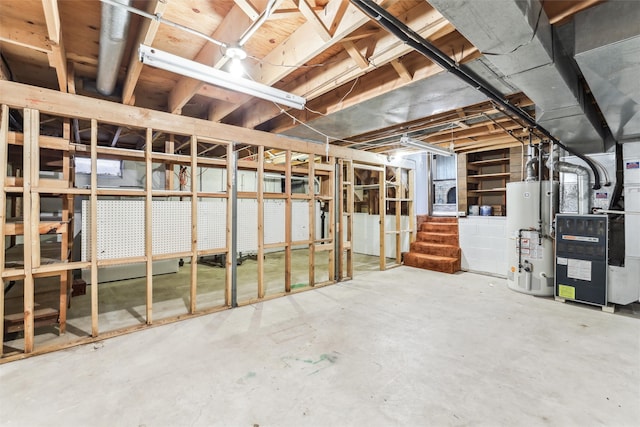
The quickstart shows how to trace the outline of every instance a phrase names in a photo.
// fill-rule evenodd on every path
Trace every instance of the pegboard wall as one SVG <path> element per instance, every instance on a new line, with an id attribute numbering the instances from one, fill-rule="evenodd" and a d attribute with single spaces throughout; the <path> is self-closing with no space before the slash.
<path id="1" fill-rule="evenodd" d="M 296 241 L 309 240 L 309 203 L 306 201 L 294 200 L 292 204 L 292 219 L 291 223 L 292 229 L 292 241 Z"/>
<path id="2" fill-rule="evenodd" d="M 99 200 L 97 208 L 98 232 L 98 259 L 111 259 L 141 256 L 145 255 L 145 239 L 144 200 Z M 191 251 L 191 201 L 152 201 L 152 247 L 154 255 Z M 226 245 L 226 199 L 213 199 L 198 202 L 198 250 L 224 248 Z M 86 199 L 82 203 L 82 241 L 81 255 L 82 261 L 90 260 L 91 227 L 90 220 L 90 202 Z"/>
<path id="3" fill-rule="evenodd" d="M 285 242 L 285 212 L 286 206 L 285 201 L 276 199 L 277 200 L 264 200 L 264 238 L 265 244 L 281 243 Z"/>
<path id="4" fill-rule="evenodd" d="M 245 253 L 250 252 L 257 252 L 258 247 L 257 230 L 258 219 L 257 206 L 257 200 L 253 199 L 238 199 L 238 219 L 237 252 L 241 252 Z M 264 228 L 268 228 L 266 224 Z"/>

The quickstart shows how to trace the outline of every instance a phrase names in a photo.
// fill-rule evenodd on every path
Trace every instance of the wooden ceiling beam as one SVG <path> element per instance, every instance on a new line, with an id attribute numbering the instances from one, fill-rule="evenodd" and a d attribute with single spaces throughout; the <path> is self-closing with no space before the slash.
<path id="1" fill-rule="evenodd" d="M 257 8 L 253 5 L 251 1 L 247 0 L 234 0 L 235 4 L 253 21 L 257 20 L 260 14 Z"/>
<path id="2" fill-rule="evenodd" d="M 134 99 L 134 93 L 143 65 L 138 59 L 137 48 L 140 44 L 151 46 L 159 28 L 160 22 L 157 20 L 144 19 L 137 36 L 136 42 L 133 49 L 127 70 L 127 74 L 124 83 L 122 102 L 128 105 L 133 105 Z M 169 0 L 154 0 L 148 4 L 147 11 L 157 16 L 162 16 L 168 5 Z"/>
<path id="3" fill-rule="evenodd" d="M 298 7 L 301 13 L 306 19 L 313 27 L 315 31 L 321 38 L 324 42 L 328 42 L 332 39 L 332 34 L 325 24 L 319 17 L 308 2 L 307 0 L 298 0 Z"/>
<path id="4" fill-rule="evenodd" d="M 413 78 L 412 74 L 409 71 L 403 63 L 398 59 L 393 59 L 395 60 L 390 61 L 390 63 L 401 79 L 406 82 L 411 82 Z"/>
<path id="5" fill-rule="evenodd" d="M 315 24 L 308 21 L 303 24 L 282 43 L 267 55 L 261 64 L 257 64 L 247 71 L 258 82 L 271 86 L 292 72 L 292 68 L 281 65 L 303 65 L 371 20 L 352 4 L 341 0 L 331 0 L 325 7 L 323 13 L 316 15 L 322 21 L 324 26 L 330 29 L 333 38 L 326 42 L 315 30 Z M 240 107 L 238 106 L 231 106 L 218 109 L 215 119 L 219 121 Z M 252 97 L 247 96 L 245 102 L 251 101 Z M 375 0 L 378 4 L 380 0 Z"/>
<path id="6" fill-rule="evenodd" d="M 362 55 L 360 51 L 353 41 L 343 41 L 342 44 L 345 50 L 354 61 L 358 65 L 360 69 L 366 69 L 369 67 L 369 63 L 366 58 Z"/>
<path id="7" fill-rule="evenodd" d="M 48 53 L 51 51 L 51 42 L 46 34 L 42 34 L 34 31 L 25 31 L 20 29 L 21 25 L 14 21 L 3 18 L 0 24 L 0 42 L 4 42 L 23 47 L 41 52 Z"/>
<path id="8" fill-rule="evenodd" d="M 238 41 L 245 31 L 253 22 L 238 5 L 234 5 L 221 23 L 211 35 L 212 38 L 228 42 L 233 42 Z M 186 77 L 182 77 L 170 93 L 168 103 L 170 112 L 175 113 L 179 112 L 182 108 L 198 91 L 202 87 L 203 82 Z M 207 43 L 196 56 L 194 61 L 198 62 L 218 68 L 222 67 L 226 62 L 224 55 L 219 46 L 215 45 L 211 43 Z M 255 0 L 255 6 L 264 9 L 267 4 L 267 0 Z"/>
<path id="9" fill-rule="evenodd" d="M 308 101 L 319 97 L 374 70 L 392 61 L 413 51 L 413 49 L 400 41 L 396 36 L 385 32 L 377 42 L 371 55 L 368 59 L 369 65 L 367 69 L 362 69 L 355 65 L 350 57 L 332 64 L 331 68 L 327 69 L 323 67 L 310 71 L 300 78 L 283 88 L 293 93 L 306 97 Z M 440 13 L 424 2 L 404 14 L 402 18 L 421 35 L 433 41 L 431 35 L 435 33 L 441 34 L 444 26 L 450 33 L 455 30 L 444 18 Z M 253 104 L 251 110 L 245 117 L 242 126 L 249 127 L 254 127 L 279 115 L 280 111 L 271 103 L 260 102 Z M 465 58 L 478 51 L 468 45 L 464 50 Z M 336 111 L 335 104 L 323 109 L 325 113 Z M 387 84 L 380 86 L 379 94 L 389 90 Z M 407 83 L 405 80 L 394 84 L 394 88 Z M 343 107 L 354 104 L 342 103 Z M 387 89 L 381 89 L 384 85 Z"/>
<path id="10" fill-rule="evenodd" d="M 51 51 L 47 53 L 50 65 L 55 68 L 60 92 L 67 92 L 67 59 L 61 32 L 61 25 L 58 4 L 58 0 L 42 0 L 42 4 L 44 12 L 47 30 L 51 44 Z"/>

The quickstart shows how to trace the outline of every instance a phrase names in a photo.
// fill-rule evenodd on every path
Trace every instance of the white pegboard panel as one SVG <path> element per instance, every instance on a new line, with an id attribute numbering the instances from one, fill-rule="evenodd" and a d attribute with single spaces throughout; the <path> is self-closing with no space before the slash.
<path id="1" fill-rule="evenodd" d="M 275 200 L 264 200 L 264 240 L 265 244 L 281 243 L 285 242 L 285 210 L 286 206 L 284 200 L 277 199 Z"/>
<path id="2" fill-rule="evenodd" d="M 237 252 L 241 252 L 245 253 L 250 252 L 257 252 L 258 245 L 257 240 L 257 226 L 258 222 L 257 207 L 257 200 L 253 199 L 238 199 L 237 225 L 238 229 L 237 242 L 238 245 Z M 264 228 L 268 228 L 266 223 Z"/>
<path id="3" fill-rule="evenodd" d="M 97 259 L 111 259 L 144 256 L 145 246 L 144 213 L 144 200 L 99 200 L 97 208 Z M 82 256 L 83 262 L 90 259 L 90 241 L 89 201 L 85 200 L 82 203 L 83 218 Z"/>
<path id="4" fill-rule="evenodd" d="M 191 251 L 191 201 L 152 201 L 152 250 L 154 255 L 164 254 Z"/>
<path id="5" fill-rule="evenodd" d="M 81 261 L 85 262 L 90 260 L 90 248 L 89 248 L 91 239 L 90 232 L 91 228 L 91 224 L 89 210 L 89 200 L 82 200 L 81 211 L 82 229 L 81 238 Z"/>
<path id="6" fill-rule="evenodd" d="M 295 200 L 292 203 L 292 241 L 300 241 L 309 239 L 309 202 L 305 201 Z"/>
<path id="7" fill-rule="evenodd" d="M 202 250 L 224 248 L 226 247 L 226 219 L 227 199 L 208 199 L 210 200 L 198 202 L 198 249 Z M 256 241 L 256 249 L 257 247 L 257 239 Z"/>

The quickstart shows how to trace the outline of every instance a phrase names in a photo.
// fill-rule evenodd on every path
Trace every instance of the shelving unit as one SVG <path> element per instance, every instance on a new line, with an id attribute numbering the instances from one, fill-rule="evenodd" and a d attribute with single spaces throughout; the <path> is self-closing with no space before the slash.
<path id="1" fill-rule="evenodd" d="M 508 149 L 498 150 L 467 154 L 465 172 L 467 210 L 468 206 L 479 205 L 479 206 L 486 205 L 492 206 L 494 216 L 499 216 L 506 215 L 505 207 L 506 203 L 506 183 L 509 182 L 511 176 L 510 169 L 510 158 Z"/>

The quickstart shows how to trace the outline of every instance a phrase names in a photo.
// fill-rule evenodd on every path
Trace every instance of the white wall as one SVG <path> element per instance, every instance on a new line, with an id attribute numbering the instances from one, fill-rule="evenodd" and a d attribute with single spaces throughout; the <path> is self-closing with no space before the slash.
<path id="1" fill-rule="evenodd" d="M 507 250 L 506 217 L 490 216 L 471 216 L 464 218 L 459 218 L 459 236 L 462 253 L 461 266 L 463 270 L 493 274 L 506 277 L 508 267 Z"/>
<path id="2" fill-rule="evenodd" d="M 424 152 L 405 157 L 406 159 L 415 162 L 415 170 L 414 177 L 415 181 L 414 202 L 415 215 L 426 215 L 428 212 L 429 189 L 427 187 L 428 182 L 427 157 L 427 153 Z"/>
<path id="3" fill-rule="evenodd" d="M 353 222 L 353 251 L 357 253 L 376 256 L 380 256 L 380 235 L 379 231 L 380 215 L 370 215 L 366 213 L 354 213 Z M 385 256 L 388 258 L 396 258 L 395 234 L 387 234 L 385 237 Z M 395 216 L 385 216 L 385 229 L 388 231 L 395 230 Z M 401 245 L 401 250 L 406 253 L 409 249 L 410 238 L 409 233 L 403 233 Z M 401 229 L 406 230 L 409 226 L 409 216 L 401 216 Z"/>

